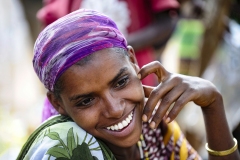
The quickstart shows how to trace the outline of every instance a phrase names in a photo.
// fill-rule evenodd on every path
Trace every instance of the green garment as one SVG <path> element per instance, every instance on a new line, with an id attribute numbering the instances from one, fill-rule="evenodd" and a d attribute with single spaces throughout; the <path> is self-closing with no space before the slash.
<path id="1" fill-rule="evenodd" d="M 54 159 L 59 160 L 73 160 L 77 159 L 90 160 L 116 160 L 113 154 L 101 140 L 97 139 L 79 127 L 71 118 L 63 116 L 55 116 L 44 123 L 33 132 L 23 147 L 19 155 L 18 156 L 17 160 L 36 160 L 43 159 L 50 160 Z"/>

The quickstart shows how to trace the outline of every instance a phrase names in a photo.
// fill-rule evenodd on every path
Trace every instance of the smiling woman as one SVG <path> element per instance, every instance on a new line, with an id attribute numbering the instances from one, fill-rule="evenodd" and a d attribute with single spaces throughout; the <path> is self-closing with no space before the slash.
<path id="1" fill-rule="evenodd" d="M 39 78 L 48 90 L 47 96 L 52 105 L 61 114 L 47 120 L 32 134 L 22 149 L 18 159 L 82 159 L 86 160 L 101 159 L 109 160 L 114 159 L 122 160 L 144 159 L 148 160 L 163 159 L 201 159 L 194 149 L 190 146 L 174 119 L 187 102 L 192 101 L 202 107 L 203 114 L 205 119 L 208 141 L 208 147 L 212 149 L 209 159 L 238 159 L 239 155 L 236 151 L 236 142 L 230 134 L 226 120 L 221 95 L 211 83 L 199 78 L 170 73 L 158 62 L 150 63 L 139 69 L 133 48 L 129 46 L 113 21 L 106 16 L 95 11 L 82 9 L 74 12 L 56 21 L 44 29 L 40 34 L 35 44 L 33 64 Z M 152 73 L 156 74 L 159 80 L 159 85 L 155 87 L 142 85 L 141 80 Z M 213 156 L 212 153 L 220 153 L 219 156 Z M 169 109 L 174 102 L 173 108 Z"/>

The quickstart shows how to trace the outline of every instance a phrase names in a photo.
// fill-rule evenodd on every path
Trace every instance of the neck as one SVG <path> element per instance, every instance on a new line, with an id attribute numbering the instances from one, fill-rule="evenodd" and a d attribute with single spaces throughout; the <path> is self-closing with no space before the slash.
<path id="1" fill-rule="evenodd" d="M 134 145 L 130 147 L 124 148 L 115 146 L 111 144 L 108 144 L 109 149 L 111 150 L 117 160 L 138 160 L 140 159 L 140 155 L 139 150 L 137 144 Z"/>

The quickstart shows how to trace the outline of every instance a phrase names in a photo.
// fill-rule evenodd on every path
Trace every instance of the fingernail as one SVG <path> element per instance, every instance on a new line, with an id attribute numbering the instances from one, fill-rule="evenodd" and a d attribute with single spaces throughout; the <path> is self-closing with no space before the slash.
<path id="1" fill-rule="evenodd" d="M 171 119 L 169 117 L 164 121 L 167 123 L 169 123 Z"/>
<path id="2" fill-rule="evenodd" d="M 140 80 L 141 78 L 141 74 L 138 74 L 137 76 Z"/>
<path id="3" fill-rule="evenodd" d="M 142 116 L 142 120 L 145 122 L 147 122 L 147 116 L 145 114 Z"/>
<path id="4" fill-rule="evenodd" d="M 153 120 L 150 124 L 150 128 L 155 129 L 155 126 L 156 124 Z"/>

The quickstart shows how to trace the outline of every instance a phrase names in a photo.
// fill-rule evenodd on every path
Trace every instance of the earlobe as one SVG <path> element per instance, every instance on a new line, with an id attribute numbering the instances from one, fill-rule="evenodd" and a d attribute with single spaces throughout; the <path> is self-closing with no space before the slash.
<path id="1" fill-rule="evenodd" d="M 48 91 L 47 94 L 48 99 L 52 105 L 58 112 L 59 114 L 63 115 L 67 115 L 67 114 L 63 106 L 62 105 L 62 104 L 58 98 L 56 97 L 55 96 L 52 92 Z"/>

